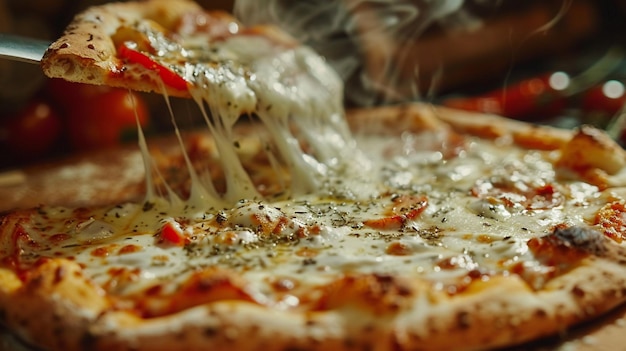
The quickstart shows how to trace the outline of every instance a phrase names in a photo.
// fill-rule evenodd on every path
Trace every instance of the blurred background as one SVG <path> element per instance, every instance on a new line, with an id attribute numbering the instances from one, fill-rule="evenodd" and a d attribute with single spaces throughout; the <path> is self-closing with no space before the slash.
<path id="1" fill-rule="evenodd" d="M 624 59 L 626 51 L 626 0 L 544 0 L 530 1 L 478 0 L 319 0 L 299 1 L 277 0 L 238 0 L 236 4 L 225 0 L 199 0 L 204 8 L 230 11 L 246 24 L 274 23 L 316 50 L 337 70 L 346 83 L 345 96 L 346 107 L 371 106 L 411 101 L 424 101 L 569 128 L 586 122 L 607 129 L 618 140 L 622 140 L 622 107 L 625 101 L 626 65 Z M 111 147 L 134 140 L 135 111 L 150 136 L 170 133 L 172 129 L 162 96 L 156 94 L 140 94 L 95 87 L 80 87 L 60 81 L 52 81 L 44 77 L 38 66 L 0 60 L 0 169 L 6 169 L 101 148 Z M 78 11 L 107 1 L 33 0 L 0 0 L 0 31 L 53 41 Z M 193 108 L 189 101 L 173 99 L 175 114 L 183 127 L 194 127 Z M 129 94 L 133 94 L 135 105 L 129 104 Z"/>

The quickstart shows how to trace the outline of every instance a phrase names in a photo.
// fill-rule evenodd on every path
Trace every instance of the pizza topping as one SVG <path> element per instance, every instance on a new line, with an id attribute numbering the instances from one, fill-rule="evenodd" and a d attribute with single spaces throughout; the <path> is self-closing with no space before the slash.
<path id="1" fill-rule="evenodd" d="M 161 229 L 160 234 L 161 239 L 166 242 L 175 245 L 181 246 L 185 244 L 185 235 L 179 223 L 172 219 L 166 221 Z"/>
<path id="2" fill-rule="evenodd" d="M 409 255 L 413 253 L 413 251 L 410 246 L 406 244 L 399 241 L 395 241 L 388 245 L 386 250 L 385 251 L 387 254 L 401 256 Z"/>
<path id="3" fill-rule="evenodd" d="M 363 224 L 374 229 L 395 230 L 401 229 L 405 226 L 406 222 L 417 218 L 427 205 L 427 198 L 424 196 L 408 196 L 394 196 L 392 199 L 392 205 L 385 213 L 388 217 L 363 221 Z"/>
<path id="4" fill-rule="evenodd" d="M 156 72 L 165 85 L 185 92 L 188 88 L 188 83 L 177 73 L 167 66 L 157 61 L 157 58 L 172 50 L 180 50 L 174 43 L 165 36 L 165 29 L 153 21 L 145 20 L 137 23 L 133 26 L 126 25 L 120 26 L 112 37 L 113 42 L 116 46 L 118 57 L 126 62 L 124 64 L 137 64 L 150 71 Z"/>
<path id="5" fill-rule="evenodd" d="M 228 208 L 204 206 L 199 203 L 164 201 L 156 197 L 145 203 L 120 205 L 109 208 L 70 210 L 45 206 L 33 212 L 12 214 L 7 220 L 21 220 L 21 231 L 17 232 L 13 261 L 24 267 L 35 264 L 39 259 L 65 257 L 79 263 L 85 276 L 124 303 L 119 306 L 133 305 L 140 316 L 158 316 L 219 299 L 237 299 L 278 308 L 327 309 L 366 305 L 374 295 L 390 303 L 377 313 L 394 310 L 393 304 L 405 304 L 404 295 L 411 287 L 385 281 L 387 275 L 421 281 L 447 296 L 465 293 L 477 282 L 500 276 L 518 275 L 533 289 L 540 289 L 553 278 L 574 267 L 587 257 L 594 255 L 605 257 L 603 237 L 596 229 L 581 229 L 593 222 L 597 229 L 611 228 L 623 199 L 578 180 L 557 181 L 551 151 L 531 153 L 508 146 L 503 152 L 499 144 L 468 138 L 464 150 L 453 157 L 425 162 L 408 154 L 390 159 L 385 152 L 397 142 L 385 136 L 357 136 L 358 145 L 374 160 L 370 176 L 376 180 L 376 197 L 365 191 L 350 198 L 316 194 L 302 194 L 289 199 L 243 200 Z M 273 276 L 295 284 L 278 291 Z M 186 293 L 174 296 L 182 301 L 171 304 L 174 292 L 182 289 Z M 341 296 L 339 287 L 352 291 L 351 295 Z M 503 214 L 495 216 L 489 206 L 497 207 Z M 419 146 L 420 133 L 409 137 Z M 505 171 L 515 175 L 507 181 L 503 175 Z M 608 198 L 615 203 L 613 207 L 604 207 Z M 478 212 L 477 202 L 486 205 Z M 558 228 L 549 234 L 545 228 Z M 243 158 L 249 162 L 259 159 Z"/>
<path id="6" fill-rule="evenodd" d="M 528 241 L 528 247 L 535 256 L 548 267 L 544 271 L 549 272 L 548 277 L 551 277 L 576 266 L 581 260 L 591 255 L 603 257 L 607 254 L 606 240 L 597 230 L 587 227 L 578 226 L 568 227 L 559 227 L 556 228 L 552 234 L 542 237 L 533 238 Z M 522 272 L 522 276 L 529 280 L 527 272 Z M 534 280 L 538 279 L 536 276 L 537 270 L 531 276 Z"/>
<path id="7" fill-rule="evenodd" d="M 603 236 L 596 230 L 588 227 L 574 226 L 572 227 L 557 227 L 552 234 L 542 237 L 530 239 L 528 243 L 529 248 L 535 256 L 549 265 L 558 267 L 569 266 L 583 258 L 589 255 L 603 256 L 606 252 L 606 243 Z"/>
<path id="8" fill-rule="evenodd" d="M 542 265 L 537 265 L 527 261 L 521 261 L 514 264 L 510 267 L 510 271 L 522 277 L 533 289 L 539 289 L 552 278 L 575 267 L 584 259 L 592 255 L 606 258 L 608 252 L 605 239 L 600 232 L 592 228 L 584 226 L 557 226 L 551 234 L 541 237 L 532 238 L 528 242 L 528 248 Z"/>
<path id="9" fill-rule="evenodd" d="M 121 57 L 126 59 L 130 62 L 139 64 L 149 70 L 156 71 L 163 82 L 165 84 L 173 88 L 181 90 L 188 90 L 188 83 L 181 77 L 166 67 L 158 63 L 147 55 L 137 50 L 137 44 L 134 42 L 125 42 L 118 47 L 118 52 Z"/>
<path id="10" fill-rule="evenodd" d="M 625 239 L 626 231 L 626 205 L 621 201 L 615 201 L 617 202 L 608 203 L 599 210 L 595 216 L 594 220 L 594 224 L 600 226 L 605 236 L 619 243 L 620 243 Z"/>
<path id="11" fill-rule="evenodd" d="M 495 177 L 489 181 L 481 180 L 472 188 L 472 195 L 488 200 L 494 206 L 500 204 L 509 209 L 522 208 L 528 210 L 539 210 L 552 208 L 560 205 L 563 201 L 563 195 L 555 188 L 553 184 L 528 184 L 523 180 L 519 180 L 515 175 L 509 178 Z"/>

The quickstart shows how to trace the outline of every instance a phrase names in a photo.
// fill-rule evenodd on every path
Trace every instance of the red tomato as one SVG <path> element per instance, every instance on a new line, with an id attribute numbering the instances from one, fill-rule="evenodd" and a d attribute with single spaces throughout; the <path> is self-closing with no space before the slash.
<path id="1" fill-rule="evenodd" d="M 534 119 L 554 116 L 561 112 L 566 106 L 566 99 L 561 93 L 569 84 L 569 76 L 562 72 L 556 72 L 523 80 L 513 84 L 501 90 L 496 90 L 480 96 L 464 98 L 455 98 L 442 102 L 447 106 L 460 109 L 495 114 L 517 119 Z"/>
<path id="2" fill-rule="evenodd" d="M 115 89 L 107 86 L 95 85 L 71 82 L 58 78 L 51 78 L 47 82 L 45 91 L 52 101 L 60 107 L 65 110 L 71 109 L 78 101 L 92 98 L 95 96 L 101 95 Z"/>
<path id="3" fill-rule="evenodd" d="M 168 68 L 158 63 L 147 55 L 137 50 L 133 47 L 129 46 L 130 44 L 125 43 L 119 46 L 118 51 L 119 55 L 131 62 L 137 63 L 149 70 L 152 70 L 157 72 L 165 84 L 179 90 L 186 91 L 188 88 L 188 83 L 179 75 Z"/>
<path id="4" fill-rule="evenodd" d="M 13 155 L 15 157 L 21 160 L 34 158 L 48 154 L 53 148 L 56 142 L 60 137 L 62 129 L 62 122 L 59 116 L 50 104 L 40 100 L 36 100 L 28 105 L 15 116 L 5 121 L 2 126 L 2 138 Z"/>
<path id="5" fill-rule="evenodd" d="M 137 120 L 142 127 L 147 126 L 149 119 L 148 107 L 140 96 L 130 91 L 121 89 L 113 89 L 88 97 L 76 98 L 67 111 L 67 129 L 69 141 L 73 147 L 81 150 L 115 146 L 125 141 L 136 139 L 137 131 Z"/>
<path id="6" fill-rule="evenodd" d="M 626 89 L 621 82 L 614 80 L 610 80 L 600 85 L 594 86 L 584 93 L 582 100 L 582 104 L 581 108 L 588 118 L 588 123 L 599 124 L 606 122 L 617 113 L 620 111 L 626 102 Z"/>
<path id="7" fill-rule="evenodd" d="M 162 228 L 160 233 L 161 237 L 164 241 L 174 245 L 181 246 L 185 245 L 185 236 L 183 231 L 179 223 L 172 220 L 165 223 Z"/>

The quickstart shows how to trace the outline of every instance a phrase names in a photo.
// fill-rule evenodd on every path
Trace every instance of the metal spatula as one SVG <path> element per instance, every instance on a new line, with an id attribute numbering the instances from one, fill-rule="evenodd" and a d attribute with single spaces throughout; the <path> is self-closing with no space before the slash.
<path id="1" fill-rule="evenodd" d="M 0 59 L 7 59 L 24 62 L 38 64 L 43 56 L 44 53 L 50 44 L 49 41 L 42 40 L 24 37 L 8 34 L 0 33 Z"/>

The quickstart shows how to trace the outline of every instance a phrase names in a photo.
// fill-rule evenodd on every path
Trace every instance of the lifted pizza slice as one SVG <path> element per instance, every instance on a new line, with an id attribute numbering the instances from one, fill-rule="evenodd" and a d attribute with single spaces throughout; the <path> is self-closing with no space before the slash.
<path id="1" fill-rule="evenodd" d="M 189 0 L 151 0 L 142 2 L 113 3 L 91 8 L 78 15 L 61 38 L 52 44 L 42 60 L 43 71 L 50 76 L 83 83 L 100 84 L 191 98 L 197 103 L 200 112 L 216 143 L 228 184 L 225 194 L 218 194 L 211 184 L 205 183 L 200 191 L 218 202 L 232 204 L 242 197 L 260 197 L 250 180 L 250 176 L 239 161 L 239 154 L 232 129 L 245 114 L 261 120 L 269 132 L 268 152 L 287 167 L 291 177 L 286 180 L 285 194 L 309 192 L 322 186 L 324 174 L 338 170 L 354 153 L 354 143 L 344 119 L 342 81 L 325 60 L 309 48 L 298 43 L 285 33 L 271 26 L 246 27 L 225 12 L 207 11 Z"/>

